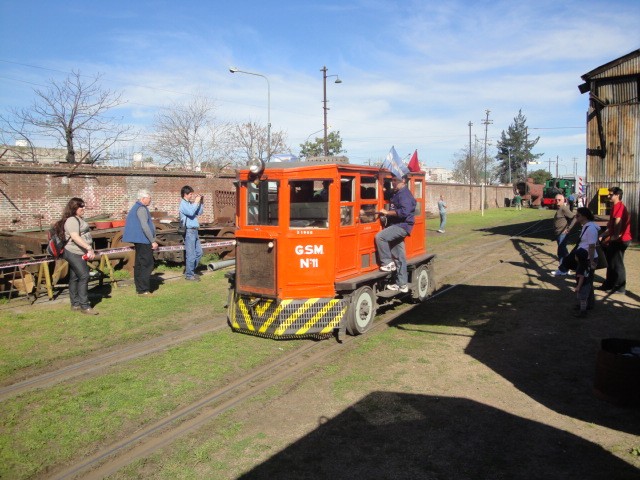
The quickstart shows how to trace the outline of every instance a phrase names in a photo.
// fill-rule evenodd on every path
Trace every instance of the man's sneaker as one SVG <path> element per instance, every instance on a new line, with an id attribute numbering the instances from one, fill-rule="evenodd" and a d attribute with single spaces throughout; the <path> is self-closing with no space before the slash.
<path id="1" fill-rule="evenodd" d="M 392 262 L 386 265 L 383 265 L 379 267 L 381 271 L 387 272 L 391 272 L 396 271 L 396 266 L 394 262 Z"/>
<path id="2" fill-rule="evenodd" d="M 558 269 L 553 272 L 552 271 L 552 276 L 564 276 L 568 275 L 568 271 L 562 271 L 559 269 Z"/>
<path id="3" fill-rule="evenodd" d="M 200 277 L 196 276 L 191 276 L 193 277 L 185 277 L 186 282 L 187 281 L 191 281 L 200 282 Z"/>
<path id="4" fill-rule="evenodd" d="M 390 284 L 386 286 L 386 289 L 393 291 L 398 291 L 404 293 L 408 293 L 409 290 L 408 285 L 399 286 L 395 284 Z"/>
<path id="5" fill-rule="evenodd" d="M 440 233 L 445 233 L 445 231 L 440 229 L 438 229 L 437 232 Z"/>

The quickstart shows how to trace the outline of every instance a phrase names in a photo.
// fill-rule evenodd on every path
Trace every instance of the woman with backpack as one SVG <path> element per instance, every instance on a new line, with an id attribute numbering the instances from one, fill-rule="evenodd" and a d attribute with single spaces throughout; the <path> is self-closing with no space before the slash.
<path id="1" fill-rule="evenodd" d="M 62 218 L 57 222 L 54 227 L 59 238 L 64 238 L 66 242 L 62 256 L 68 263 L 70 268 L 69 277 L 69 292 L 72 311 L 77 311 L 89 315 L 98 315 L 97 311 L 91 307 L 88 296 L 89 269 L 86 260 L 92 260 L 96 257 L 92 247 L 92 239 L 88 223 L 84 220 L 85 204 L 82 199 L 75 197 L 70 199 L 63 212 Z"/>

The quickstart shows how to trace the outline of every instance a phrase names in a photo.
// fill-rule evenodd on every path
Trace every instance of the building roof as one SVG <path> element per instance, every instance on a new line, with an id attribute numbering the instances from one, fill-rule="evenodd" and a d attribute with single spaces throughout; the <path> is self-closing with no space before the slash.
<path id="1" fill-rule="evenodd" d="M 640 59 L 640 48 L 598 67 L 581 76 L 584 81 L 587 82 L 597 77 L 614 77 L 640 73 L 640 62 L 632 62 L 627 66 L 625 68 L 625 63 L 635 59 Z"/>

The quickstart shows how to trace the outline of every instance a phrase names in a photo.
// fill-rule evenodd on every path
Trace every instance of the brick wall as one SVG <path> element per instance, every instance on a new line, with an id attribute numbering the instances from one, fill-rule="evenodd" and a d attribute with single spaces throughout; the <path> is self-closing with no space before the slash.
<path id="1" fill-rule="evenodd" d="M 76 196 L 82 198 L 87 204 L 86 218 L 104 214 L 115 219 L 124 218 L 125 213 L 135 201 L 138 190 L 144 188 L 150 190 L 152 196 L 151 211 L 164 211 L 170 216 L 177 216 L 181 187 L 188 184 L 197 192 L 205 194 L 205 213 L 201 218 L 203 222 L 213 222 L 213 191 L 218 190 L 233 190 L 233 178 L 220 178 L 208 173 L 175 170 L 169 171 L 158 171 L 94 167 L 86 166 L 75 168 L 63 164 L 58 166 L 0 166 L 0 230 L 23 230 L 42 226 L 46 228 L 60 218 L 63 209 L 70 198 Z M 471 210 L 481 210 L 481 186 L 427 182 L 427 193 L 426 211 L 436 214 L 439 195 L 443 194 L 450 213 L 470 210 L 469 200 L 471 191 Z M 486 208 L 500 208 L 505 206 L 505 198 L 513 198 L 512 186 L 488 186 L 486 190 L 487 197 Z"/>
<path id="2" fill-rule="evenodd" d="M 62 212 L 70 197 L 80 197 L 86 202 L 86 218 L 104 214 L 115 219 L 121 219 L 136 200 L 138 190 L 143 188 L 149 190 L 152 196 L 151 211 L 165 211 L 170 216 L 177 216 L 181 187 L 189 184 L 197 192 L 205 194 L 205 212 L 201 218 L 203 222 L 213 222 L 213 191 L 218 190 L 233 190 L 233 178 L 220 178 L 208 173 L 173 170 L 169 171 L 157 171 L 111 168 L 79 167 L 72 171 L 73 166 L 61 165 L 57 166 L 0 166 L 0 230 L 19 230 L 49 226 L 61 217 Z"/>
<path id="3" fill-rule="evenodd" d="M 473 210 L 477 211 L 481 210 L 482 204 L 482 186 L 478 185 L 468 185 L 444 183 L 427 182 L 426 192 L 427 196 L 426 210 L 434 214 L 438 213 L 437 203 L 441 194 L 443 195 L 447 206 L 447 213 L 467 211 Z M 485 208 L 500 208 L 505 207 L 505 199 L 512 199 L 514 195 L 512 186 L 487 186 Z M 471 209 L 470 206 L 470 196 L 471 198 Z"/>

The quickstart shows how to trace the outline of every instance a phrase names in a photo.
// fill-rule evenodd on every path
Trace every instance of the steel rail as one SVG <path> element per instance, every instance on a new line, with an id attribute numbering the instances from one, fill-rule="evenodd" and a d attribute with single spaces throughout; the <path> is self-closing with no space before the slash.
<path id="1" fill-rule="evenodd" d="M 364 337 L 346 337 L 343 343 L 319 342 L 307 344 L 285 356 L 263 366 L 238 379 L 226 386 L 215 390 L 200 399 L 164 418 L 108 446 L 89 457 L 56 472 L 50 472 L 50 478 L 61 479 L 69 479 L 80 475 L 84 478 L 103 478 L 114 473 L 136 460 L 144 457 L 171 443 L 182 436 L 193 431 L 244 401 L 289 378 L 306 368 L 312 369 L 318 366 L 318 361 L 327 356 L 357 345 Z M 387 327 L 391 322 L 420 305 L 399 305 L 393 312 L 385 314 L 370 328 L 368 335 Z M 502 260 L 470 275 L 456 284 L 436 293 L 427 299 L 427 303 L 472 279 L 503 265 L 509 260 Z M 530 226 L 513 236 L 489 243 L 494 247 L 500 243 L 504 244 L 529 231 L 534 226 Z M 513 256 L 514 259 L 522 256 L 526 251 Z M 485 258 L 486 254 L 478 254 L 476 258 Z"/>

